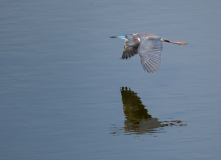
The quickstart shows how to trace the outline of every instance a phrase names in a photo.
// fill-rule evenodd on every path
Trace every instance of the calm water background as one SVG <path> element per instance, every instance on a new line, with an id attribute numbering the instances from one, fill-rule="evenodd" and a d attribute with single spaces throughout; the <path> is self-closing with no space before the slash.
<path id="1" fill-rule="evenodd" d="M 108 159 L 166 159 L 170 160 L 203 159 L 220 159 L 221 153 L 221 105 L 221 55 L 220 50 L 221 20 L 221 2 L 202 0 L 189 1 L 161 0 L 156 1 L 142 0 L 135 1 L 127 0 L 120 1 L 116 0 L 106 1 L 101 0 L 63 1 L 54 0 L 42 1 L 22 1 L 2 0 L 0 7 L 0 125 L 0 159 L 22 160 L 65 159 Z M 124 44 L 124 40 L 108 38 L 114 35 L 123 35 L 135 32 L 148 32 L 175 41 L 187 41 L 190 45 L 182 46 L 164 43 L 162 63 L 160 69 L 153 75 L 143 71 L 138 55 L 128 60 L 120 60 Z M 150 116 L 158 122 L 177 120 L 182 121 L 183 126 L 156 127 L 156 132 L 147 131 L 142 134 L 135 130 L 126 130 L 125 126 L 128 121 L 124 108 L 121 92 L 122 87 L 130 88 L 131 93 L 137 93 L 138 98 Z"/>

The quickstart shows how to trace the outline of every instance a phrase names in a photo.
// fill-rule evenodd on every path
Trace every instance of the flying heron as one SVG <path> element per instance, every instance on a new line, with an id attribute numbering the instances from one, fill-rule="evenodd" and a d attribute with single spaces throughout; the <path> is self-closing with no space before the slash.
<path id="1" fill-rule="evenodd" d="M 181 45 L 185 45 L 189 43 L 185 42 L 174 42 L 163 38 L 158 36 L 147 33 L 135 33 L 131 34 L 128 34 L 124 36 L 113 36 L 109 38 L 118 38 L 125 39 L 125 43 L 124 50 L 122 55 L 122 59 L 125 59 L 130 58 L 139 53 L 141 62 L 143 69 L 147 71 L 148 73 L 152 72 L 152 73 L 157 71 L 158 70 L 161 63 L 161 62 L 162 42 L 166 42 Z"/>

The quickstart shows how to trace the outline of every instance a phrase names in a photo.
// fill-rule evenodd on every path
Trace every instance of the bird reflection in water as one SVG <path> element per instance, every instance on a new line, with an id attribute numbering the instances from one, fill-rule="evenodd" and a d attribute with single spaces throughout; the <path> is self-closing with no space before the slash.
<path id="1" fill-rule="evenodd" d="M 161 133 L 165 132 L 163 128 L 163 127 L 168 126 L 186 126 L 186 124 L 182 124 L 182 121 L 178 120 L 166 121 L 159 121 L 158 118 L 153 118 L 148 112 L 148 111 L 142 103 L 141 99 L 137 95 L 137 93 L 136 93 L 129 88 L 129 89 L 126 87 L 122 87 L 120 91 L 121 91 L 123 106 L 125 116 L 124 127 L 117 127 L 113 124 L 111 128 L 110 134 L 119 134 L 123 133 L 128 134 L 134 134 L 157 133 Z"/>

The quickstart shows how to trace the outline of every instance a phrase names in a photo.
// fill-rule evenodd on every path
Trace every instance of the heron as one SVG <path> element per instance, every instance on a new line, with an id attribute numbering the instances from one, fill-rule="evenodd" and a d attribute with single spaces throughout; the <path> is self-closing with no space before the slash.
<path id="1" fill-rule="evenodd" d="M 109 38 L 116 38 L 125 39 L 125 44 L 123 53 L 121 59 L 127 59 L 132 57 L 137 54 L 141 55 L 140 56 L 140 59 L 143 69 L 149 73 L 153 73 L 157 71 L 159 68 L 161 64 L 162 43 L 162 42 L 166 42 L 181 45 L 185 45 L 189 43 L 185 42 L 174 42 L 163 38 L 158 36 L 147 33 L 132 33 L 134 34 L 129 34 L 122 36 L 113 36 Z"/>

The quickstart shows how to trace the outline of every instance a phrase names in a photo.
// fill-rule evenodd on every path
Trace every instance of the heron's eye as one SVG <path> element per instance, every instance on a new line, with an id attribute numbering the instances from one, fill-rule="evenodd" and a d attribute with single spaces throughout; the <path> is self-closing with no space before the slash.
<path id="1" fill-rule="evenodd" d="M 126 38 L 128 37 L 126 36 L 125 36 Z"/>

